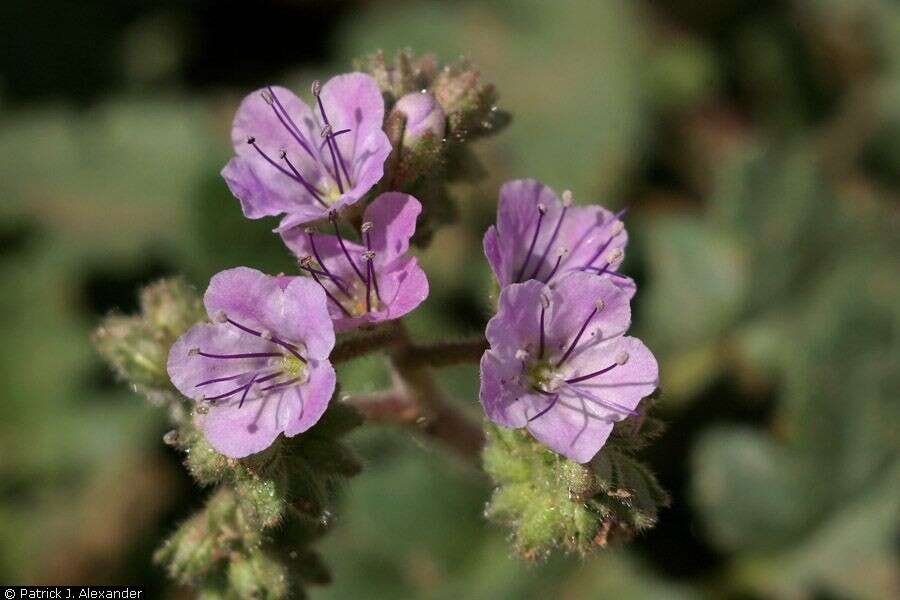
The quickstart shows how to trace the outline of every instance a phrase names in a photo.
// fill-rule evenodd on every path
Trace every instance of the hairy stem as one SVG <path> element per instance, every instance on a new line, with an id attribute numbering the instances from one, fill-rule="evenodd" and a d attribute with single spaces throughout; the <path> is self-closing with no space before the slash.
<path id="1" fill-rule="evenodd" d="M 336 345 L 330 356 L 331 362 L 336 363 L 348 361 L 373 352 L 380 349 L 402 343 L 402 339 L 398 337 L 395 328 L 388 326 L 383 326 L 370 332 L 343 340 Z"/>
<path id="2" fill-rule="evenodd" d="M 432 344 L 410 344 L 406 349 L 407 355 L 404 360 L 411 365 L 418 366 L 440 367 L 463 363 L 478 363 L 482 355 L 488 348 L 487 341 L 482 337 L 466 340 L 437 342 Z"/>
<path id="3" fill-rule="evenodd" d="M 427 368 L 420 362 L 412 358 L 415 347 L 410 343 L 408 333 L 402 321 L 396 321 L 395 326 L 396 336 L 404 341 L 391 354 L 391 362 L 394 369 L 397 389 L 418 404 L 421 411 L 421 422 L 425 434 L 441 442 L 454 450 L 465 459 L 477 462 L 480 450 L 484 442 L 484 433 L 479 423 L 469 418 L 450 403 L 434 380 Z"/>

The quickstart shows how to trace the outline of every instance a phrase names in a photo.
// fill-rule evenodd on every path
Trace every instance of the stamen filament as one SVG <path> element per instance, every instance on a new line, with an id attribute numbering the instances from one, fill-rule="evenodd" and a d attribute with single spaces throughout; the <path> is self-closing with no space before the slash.
<path id="1" fill-rule="evenodd" d="M 351 185 L 351 180 L 339 148 L 337 144 L 334 140 L 334 135 L 332 131 L 332 127 L 329 121 L 322 101 L 319 93 L 314 93 L 324 122 L 328 132 L 326 140 L 328 143 L 334 164 L 335 173 L 339 188 L 342 194 L 341 179 L 338 170 L 338 161 L 340 162 L 340 166 L 343 171 L 346 178 L 348 186 Z M 334 159 L 336 154 L 337 160 Z"/>
<path id="2" fill-rule="evenodd" d="M 328 204 L 321 198 L 320 193 L 317 189 L 305 180 L 301 174 L 289 159 L 288 159 L 286 151 L 282 151 L 281 156 L 282 160 L 284 160 L 296 178 L 305 188 L 324 208 L 328 209 Z"/>
<path id="3" fill-rule="evenodd" d="M 247 142 L 249 144 L 271 165 L 283 174 L 299 183 L 312 195 L 321 202 L 314 188 L 300 176 L 293 173 L 284 168 L 276 162 L 270 157 L 255 143 L 255 138 L 250 137 Z"/>
<path id="4" fill-rule="evenodd" d="M 583 335 L 591 320 L 598 311 L 598 307 L 595 307 L 583 324 L 578 333 L 573 340 L 567 350 L 559 361 L 556 366 L 557 369 L 564 363 L 574 350 Z"/>
<path id="5" fill-rule="evenodd" d="M 618 366 L 618 363 L 613 363 L 612 365 L 589 374 L 565 380 L 566 384 L 573 384 L 590 379 L 608 372 L 617 366 Z"/>
<path id="6" fill-rule="evenodd" d="M 260 389 L 261 392 L 269 391 L 275 389 L 282 387 L 288 386 L 300 381 L 300 378 L 294 378 L 289 380 L 288 380 L 271 385 Z"/>
<path id="7" fill-rule="evenodd" d="M 542 416 L 551 410 L 555 406 L 559 399 L 559 394 L 554 394 L 541 390 L 535 389 L 534 391 L 547 396 L 553 396 L 549 404 L 535 415 L 527 419 L 529 423 L 530 422 L 535 420 Z"/>
<path id="8" fill-rule="evenodd" d="M 315 160 L 317 160 L 301 131 L 296 125 L 290 115 L 281 103 L 271 86 L 268 86 L 267 89 L 274 103 L 271 105 L 276 115 L 284 126 L 291 134 L 302 148 Z M 275 109 L 276 104 L 290 125 L 290 128 L 285 122 L 278 110 Z"/>
<path id="9" fill-rule="evenodd" d="M 196 385 L 195 387 L 200 387 L 211 384 L 233 380 L 241 377 L 247 375 L 247 372 L 236 375 L 225 377 L 216 378 L 204 381 Z"/>
<path id="10" fill-rule="evenodd" d="M 371 276 L 376 296 L 378 300 L 384 302 L 380 294 L 377 277 L 375 271 L 374 264 L 372 267 L 372 276 Z M 365 244 L 367 251 L 371 251 L 371 246 L 370 231 L 367 229 L 363 231 L 364 235 Z"/>
<path id="11" fill-rule="evenodd" d="M 540 327 L 539 350 L 538 359 L 542 359 L 544 355 L 545 345 L 545 307 L 542 303 L 541 307 L 540 318 Z"/>
<path id="12" fill-rule="evenodd" d="M 371 293 L 372 271 L 372 265 L 371 260 L 366 260 L 366 313 L 371 312 Z"/>
<path id="13" fill-rule="evenodd" d="M 335 138 L 351 131 L 351 129 L 343 129 L 332 133 L 332 137 Z M 319 146 L 319 151 L 321 151 L 328 142 L 327 138 L 321 142 Z"/>
<path id="14" fill-rule="evenodd" d="M 547 277 L 545 282 L 549 282 L 553 277 L 559 268 L 562 260 L 565 254 L 560 254 L 557 258 L 557 260 L 553 268 Z"/>
<path id="15" fill-rule="evenodd" d="M 345 246 L 344 242 L 337 223 L 337 219 L 333 211 L 330 216 L 330 219 L 334 227 L 335 233 L 341 248 L 347 260 L 357 275 L 363 283 L 365 283 L 365 279 L 353 260 Z"/>
<path id="16" fill-rule="evenodd" d="M 307 363 L 306 359 L 297 352 L 297 347 L 272 335 L 268 340 L 287 349 L 292 354 L 302 362 Z M 263 337 L 261 332 L 249 328 L 231 319 L 226 317 L 226 321 L 232 325 L 245 332 L 258 337 Z"/>
<path id="17" fill-rule="evenodd" d="M 284 357 L 282 353 L 265 352 L 234 354 L 216 354 L 208 353 L 198 350 L 197 354 L 208 358 L 221 359 L 235 359 L 258 358 Z"/>
<path id="18" fill-rule="evenodd" d="M 638 416 L 637 412 L 612 402 L 600 398 L 582 387 L 576 388 L 569 386 L 570 391 L 581 399 L 585 399 L 608 409 L 623 413 L 630 416 Z"/>
<path id="19" fill-rule="evenodd" d="M 352 318 L 352 314 L 344 307 L 342 303 L 337 300 L 334 296 L 324 285 L 315 272 L 311 272 L 311 275 L 316 282 L 321 286 L 329 300 L 330 300 L 339 307 L 344 314 L 349 318 Z"/>
<path id="20" fill-rule="evenodd" d="M 331 273 L 327 266 L 319 254 L 315 244 L 313 230 L 307 230 L 307 235 L 308 233 L 311 248 L 317 261 L 324 271 L 331 279 L 340 290 L 345 295 L 349 298 L 353 298 L 351 295 L 342 283 L 340 278 Z"/>
<path id="21" fill-rule="evenodd" d="M 529 278 L 530 279 L 536 279 L 538 274 L 541 269 L 548 254 L 557 237 L 564 219 L 568 210 L 569 206 L 563 206 L 561 213 L 553 232 L 546 246 Z M 558 260 L 553 270 L 546 280 L 549 281 L 552 277 L 559 265 L 560 260 Z"/>
<path id="22" fill-rule="evenodd" d="M 531 242 L 525 259 L 515 279 L 516 282 L 520 282 L 530 260 L 541 228 L 541 226 L 546 210 L 539 205 L 538 208 L 539 216 Z"/>

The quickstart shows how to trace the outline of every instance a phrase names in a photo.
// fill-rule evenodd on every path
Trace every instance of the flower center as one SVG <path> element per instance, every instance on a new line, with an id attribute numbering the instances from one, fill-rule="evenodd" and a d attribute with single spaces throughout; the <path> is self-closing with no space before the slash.
<path id="1" fill-rule="evenodd" d="M 306 367 L 304 363 L 295 356 L 290 354 L 285 354 L 281 360 L 281 371 L 286 375 L 292 378 L 302 378 Z"/>
<path id="2" fill-rule="evenodd" d="M 195 388 L 204 388 L 209 385 L 233 382 L 237 387 L 215 395 L 198 394 L 198 401 L 213 403 L 235 397 L 239 394 L 239 408 L 243 406 L 252 391 L 256 391 L 255 398 L 260 398 L 268 392 L 285 388 L 305 382 L 307 360 L 300 353 L 303 346 L 284 341 L 265 330 L 257 331 L 235 321 L 221 311 L 212 318 L 219 323 L 228 323 L 245 333 L 269 341 L 273 346 L 272 351 L 260 352 L 246 352 L 230 354 L 222 354 L 205 351 L 199 347 L 189 351 L 188 357 L 197 355 L 210 359 L 226 361 L 244 365 L 245 370 L 229 376 L 218 377 L 197 383 Z"/>
<path id="3" fill-rule="evenodd" d="M 336 214 L 333 210 L 329 217 L 334 226 L 335 236 L 339 244 L 343 259 L 351 268 L 351 273 L 347 274 L 347 269 L 336 270 L 336 265 L 327 265 L 318 251 L 315 239 L 316 234 L 313 228 L 306 229 L 313 255 L 300 259 L 300 268 L 308 272 L 324 291 L 329 301 L 340 309 L 347 318 L 357 318 L 382 309 L 386 306 L 380 294 L 376 269 L 374 262 L 376 254 L 371 248 L 371 237 L 370 232 L 373 226 L 371 222 L 362 223 L 362 235 L 366 249 L 357 260 L 352 256 L 345 243 L 338 226 Z M 313 256 L 318 263 L 318 267 L 313 264 Z M 344 276 L 338 275 L 343 270 Z M 339 257 L 331 260 L 341 260 Z"/>

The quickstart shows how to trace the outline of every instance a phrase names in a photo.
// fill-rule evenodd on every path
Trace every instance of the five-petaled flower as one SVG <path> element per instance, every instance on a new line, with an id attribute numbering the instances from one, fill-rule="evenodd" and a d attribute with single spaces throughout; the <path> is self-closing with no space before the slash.
<path id="1" fill-rule="evenodd" d="M 634 414 L 639 401 L 653 392 L 659 382 L 657 361 L 640 340 L 623 335 L 630 323 L 629 293 L 605 278 L 585 273 L 573 273 L 550 286 L 535 280 L 510 285 L 501 290 L 498 313 L 489 322 L 486 333 L 490 348 L 482 357 L 480 398 L 488 417 L 498 424 L 513 428 L 526 427 L 534 437 L 555 451 L 581 463 L 589 462 L 606 442 L 615 422 Z"/>
<path id="2" fill-rule="evenodd" d="M 312 280 L 301 277 L 271 277 L 252 269 L 242 267 L 220 272 L 211 279 L 203 301 L 213 323 L 196 325 L 175 342 L 169 353 L 168 370 L 172 382 L 181 393 L 197 402 L 203 430 L 212 447 L 228 457 L 241 458 L 265 449 L 282 433 L 290 437 L 307 430 L 317 422 L 327 407 L 335 387 L 335 373 L 328 359 L 335 342 L 333 327 L 327 311 L 325 293 Z"/>
<path id="3" fill-rule="evenodd" d="M 406 254 L 422 205 L 411 195 L 395 192 L 380 194 L 366 209 L 361 230 L 362 245 L 343 238 L 336 215 L 332 212 L 332 224 L 335 235 L 320 234 L 310 228 L 303 230 L 296 228 L 281 232 L 283 241 L 300 258 L 300 266 L 321 286 L 328 298 L 328 308 L 338 332 L 345 331 L 366 323 L 375 323 L 398 318 L 416 308 L 429 294 L 428 281 L 416 258 Z"/>
<path id="4" fill-rule="evenodd" d="M 616 272 L 624 256 L 624 249 L 628 238 L 619 212 L 615 214 L 598 205 L 573 206 L 571 192 L 564 192 L 561 200 L 551 188 L 533 178 L 506 182 L 500 190 L 496 225 L 489 228 L 484 237 L 484 250 L 491 267 L 501 286 L 533 280 L 553 285 L 567 274 L 574 272 L 587 272 L 606 276 L 633 295 L 634 281 Z"/>
<path id="5" fill-rule="evenodd" d="M 245 216 L 252 219 L 283 214 L 280 230 L 323 218 L 330 211 L 355 203 L 381 179 L 385 161 L 391 150 L 391 144 L 383 131 L 384 103 L 377 84 L 371 76 L 359 72 L 335 76 L 322 86 L 316 81 L 313 86 L 316 108 L 312 108 L 284 87 L 270 86 L 252 93 L 243 100 L 234 118 L 232 137 L 236 155 L 223 169 L 222 174 L 233 194 L 239 199 Z"/>

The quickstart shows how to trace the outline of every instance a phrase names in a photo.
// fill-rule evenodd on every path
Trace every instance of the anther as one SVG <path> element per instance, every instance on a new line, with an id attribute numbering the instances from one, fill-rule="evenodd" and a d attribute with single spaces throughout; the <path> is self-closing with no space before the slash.
<path id="1" fill-rule="evenodd" d="M 546 205 L 540 202 L 537 206 L 538 211 L 542 214 L 546 214 L 547 209 Z"/>
<path id="2" fill-rule="evenodd" d="M 616 221 L 612 228 L 612 235 L 614 236 L 618 235 L 624 230 L 625 226 L 623 222 L 621 221 Z"/>
<path id="3" fill-rule="evenodd" d="M 260 333 L 260 337 L 263 339 L 268 340 L 272 340 L 272 335 L 271 331 L 264 329 L 262 329 Z"/>
<path id="4" fill-rule="evenodd" d="M 274 104 L 274 98 L 271 92 L 267 89 L 262 91 L 260 95 L 265 102 L 271 106 Z"/>
<path id="5" fill-rule="evenodd" d="M 311 90 L 312 94 L 316 97 L 318 97 L 321 92 L 321 82 L 318 80 L 314 80 L 311 86 Z"/>
<path id="6" fill-rule="evenodd" d="M 605 307 L 605 303 L 603 299 L 599 298 L 595 303 L 596 308 L 598 311 L 602 311 Z"/>
<path id="7" fill-rule="evenodd" d="M 366 233 L 371 230 L 374 226 L 375 225 L 371 222 L 367 221 L 368 222 L 364 222 L 361 226 L 361 229 L 362 233 Z"/>
<path id="8" fill-rule="evenodd" d="M 198 355 L 200 351 L 199 348 L 195 347 L 189 349 L 187 354 L 189 357 L 193 356 Z"/>
<path id="9" fill-rule="evenodd" d="M 213 322 L 219 323 L 223 323 L 227 321 L 227 316 L 223 310 L 216 310 L 211 316 Z"/>
<path id="10" fill-rule="evenodd" d="M 362 257 L 364 260 L 371 261 L 375 258 L 376 254 L 373 250 L 368 250 L 362 253 Z"/>
<path id="11" fill-rule="evenodd" d="M 629 358 L 629 354 L 626 352 L 622 352 L 617 355 L 616 359 L 616 363 L 620 366 L 626 364 Z"/>
<path id="12" fill-rule="evenodd" d="M 333 130 L 331 125 L 330 124 L 326 124 L 322 129 L 319 135 L 323 138 L 327 138 L 332 135 Z"/>
<path id="13" fill-rule="evenodd" d="M 515 356 L 516 359 L 522 361 L 526 361 L 529 357 L 530 356 L 528 352 L 524 349 L 520 349 L 516 351 Z"/>
<path id="14" fill-rule="evenodd" d="M 303 257 L 299 260 L 299 264 L 301 268 L 306 269 L 312 267 L 313 257 L 308 255 Z"/>
<path id="15" fill-rule="evenodd" d="M 572 205 L 573 201 L 573 195 L 570 190 L 566 190 L 562 192 L 562 202 L 564 207 L 568 207 Z"/>
<path id="16" fill-rule="evenodd" d="M 612 264 L 619 261 L 623 258 L 624 254 L 621 248 L 617 248 L 610 253 L 607 260 L 609 264 Z"/>
<path id="17" fill-rule="evenodd" d="M 251 136 L 249 136 L 246 138 L 246 142 L 249 146 L 250 145 L 254 144 L 256 140 L 255 137 Z"/>

